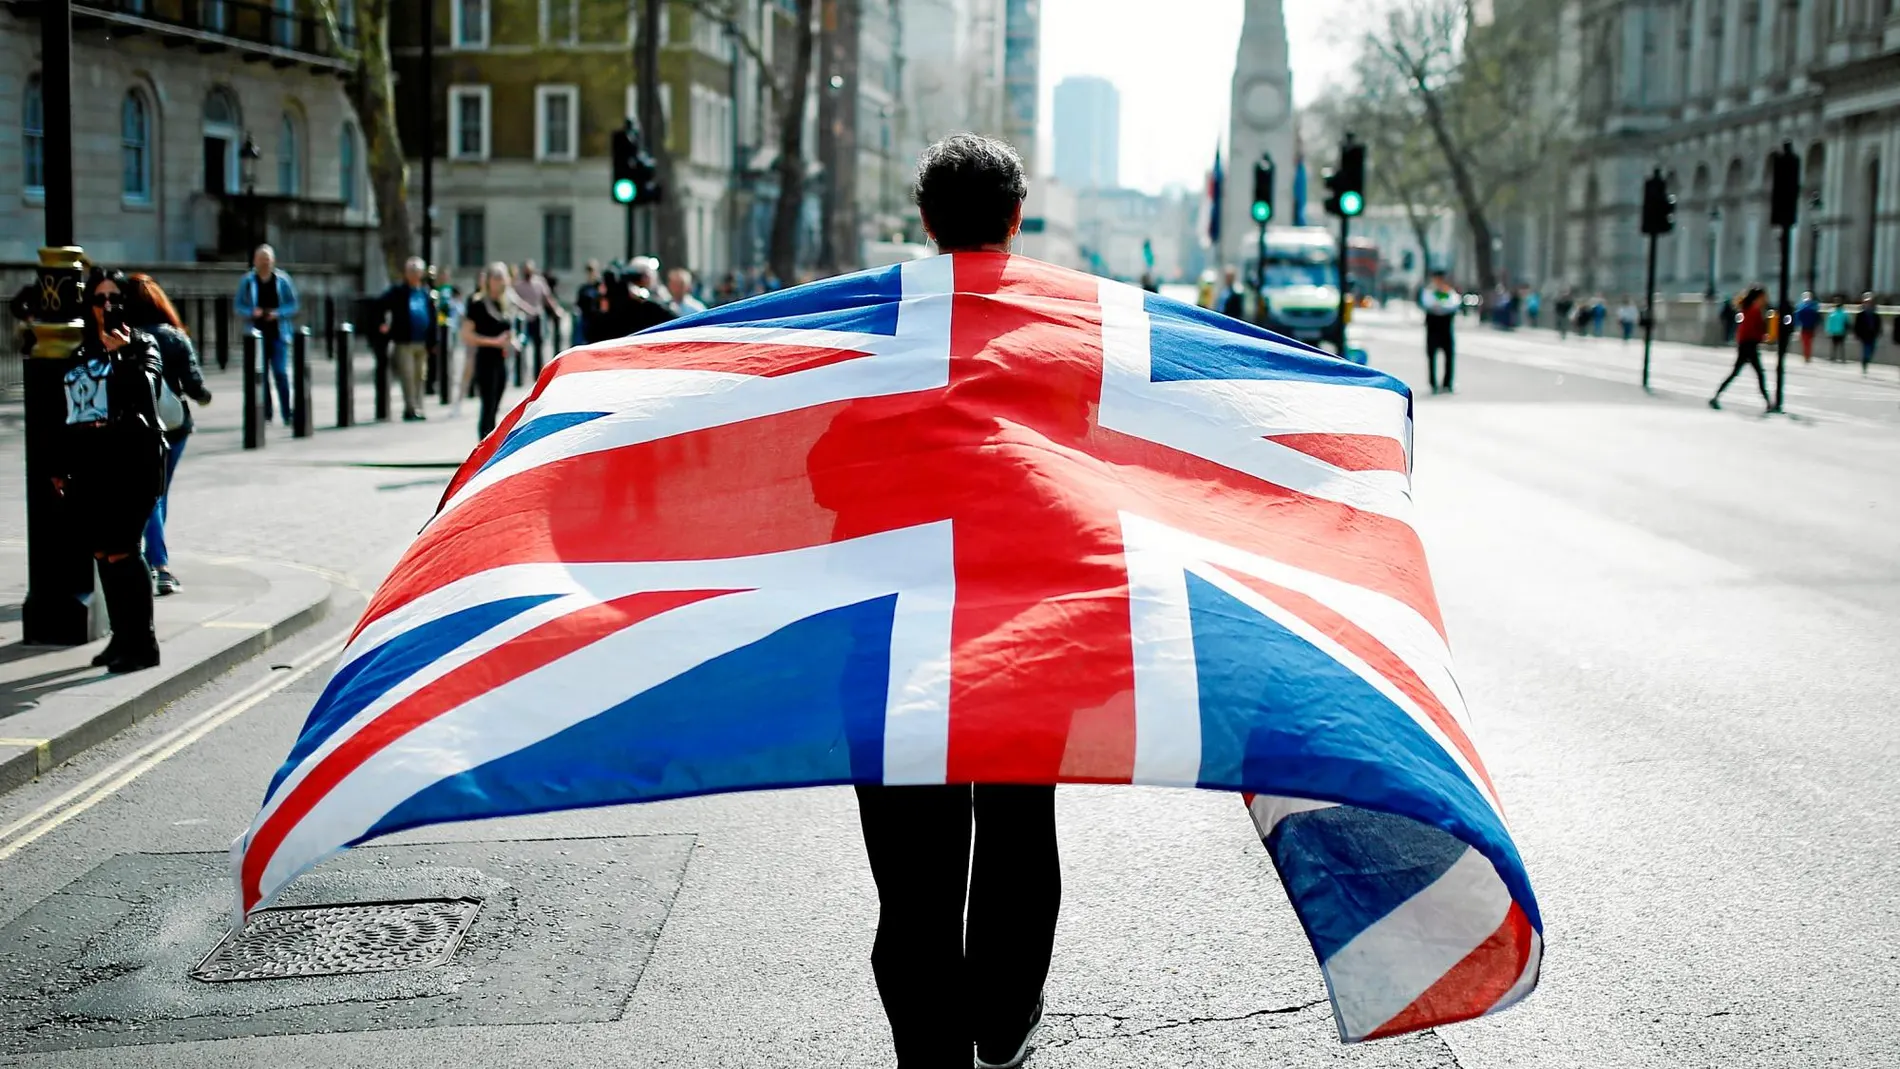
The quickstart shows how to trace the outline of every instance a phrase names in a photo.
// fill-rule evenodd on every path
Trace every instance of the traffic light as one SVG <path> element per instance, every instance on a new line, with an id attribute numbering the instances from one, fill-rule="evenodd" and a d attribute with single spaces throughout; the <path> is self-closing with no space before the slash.
<path id="1" fill-rule="evenodd" d="M 612 135 L 610 149 L 612 168 L 611 196 L 618 203 L 632 205 L 655 203 L 662 199 L 663 191 L 657 180 L 657 168 L 654 160 L 646 151 L 634 123 L 629 119 L 622 129 Z"/>
<path id="2" fill-rule="evenodd" d="M 1273 213 L 1273 198 L 1276 175 L 1275 163 L 1270 156 L 1264 155 L 1254 166 L 1253 189 L 1251 211 L 1252 218 L 1259 224 L 1267 224 L 1271 220 Z"/>
<path id="3" fill-rule="evenodd" d="M 1795 225 L 1800 191 L 1800 161 L 1790 143 L 1785 142 L 1780 150 L 1772 158 L 1771 226 L 1787 228 Z"/>
<path id="4" fill-rule="evenodd" d="M 1658 167 L 1645 181 L 1642 211 L 1642 233 L 1649 235 L 1665 234 L 1673 231 L 1676 206 L 1676 197 L 1668 192 L 1667 179 Z"/>
<path id="5" fill-rule="evenodd" d="M 1346 218 L 1358 216 L 1363 212 L 1365 204 L 1364 188 L 1365 176 L 1365 146 L 1348 133 L 1341 147 L 1339 167 L 1326 174 L 1324 180 L 1330 194 L 1325 203 L 1325 210 L 1330 214 Z"/>

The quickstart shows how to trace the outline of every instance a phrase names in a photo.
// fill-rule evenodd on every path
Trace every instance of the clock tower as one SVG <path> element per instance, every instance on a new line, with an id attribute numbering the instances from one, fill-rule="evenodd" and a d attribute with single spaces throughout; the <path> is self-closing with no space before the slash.
<path id="1" fill-rule="evenodd" d="M 1224 160 L 1226 180 L 1223 198 L 1220 258 L 1224 264 L 1246 265 L 1255 255 L 1258 227 L 1250 215 L 1253 167 L 1263 153 L 1271 154 L 1276 166 L 1273 226 L 1291 226 L 1295 142 L 1287 39 L 1281 0 L 1247 0 L 1231 90 L 1229 139 Z"/>

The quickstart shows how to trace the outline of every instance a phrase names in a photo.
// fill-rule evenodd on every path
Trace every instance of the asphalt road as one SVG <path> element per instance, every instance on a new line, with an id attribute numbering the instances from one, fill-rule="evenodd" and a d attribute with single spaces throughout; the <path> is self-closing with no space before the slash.
<path id="1" fill-rule="evenodd" d="M 1343 1049 L 1333 1035 L 1321 983 L 1265 856 L 1234 799 L 1190 792 L 1065 788 L 1060 794 L 1066 892 L 1046 1033 L 1031 1066 L 1355 1066 L 1580 1067 L 1893 1066 L 1900 1037 L 1900 792 L 1892 773 L 1900 753 L 1900 432 L 1864 399 L 1811 401 L 1807 419 L 1760 418 L 1744 400 L 1717 414 L 1686 390 L 1646 396 L 1628 379 L 1544 353 L 1545 341 L 1467 332 L 1456 395 L 1417 400 L 1419 514 L 1484 754 L 1505 798 L 1549 927 L 1543 989 L 1509 1013 L 1419 1036 Z M 430 988 L 305 986 L 297 1004 L 211 1009 L 177 975 L 112 968 L 111 956 L 144 953 L 190 965 L 208 932 L 162 921 L 215 908 L 214 860 L 248 819 L 323 680 L 321 666 L 194 738 L 174 736 L 259 681 L 290 675 L 350 621 L 346 608 L 331 626 L 303 635 L 115 742 L 0 800 L 0 925 L 20 938 L 0 950 L 0 1066 L 882 1066 L 891 1056 L 867 967 L 876 907 L 848 791 L 830 790 L 733 796 L 413 832 L 331 863 L 318 876 L 334 881 L 476 880 L 557 855 L 572 878 L 522 896 L 505 937 L 464 951 L 477 959 Z M 310 467 L 326 498 L 293 519 L 280 516 L 265 460 L 244 459 L 243 500 L 224 507 L 249 552 L 315 559 L 368 589 L 435 499 L 431 473 Z M 1369 315 L 1356 327 L 1373 360 L 1423 385 L 1415 327 Z M 328 462 L 387 459 L 387 449 L 339 437 Z M 401 454 L 406 463 L 463 447 L 446 429 Z M 130 951 L 108 940 L 75 958 L 88 926 L 117 926 Z M 201 509 L 222 499 L 207 482 Z"/>

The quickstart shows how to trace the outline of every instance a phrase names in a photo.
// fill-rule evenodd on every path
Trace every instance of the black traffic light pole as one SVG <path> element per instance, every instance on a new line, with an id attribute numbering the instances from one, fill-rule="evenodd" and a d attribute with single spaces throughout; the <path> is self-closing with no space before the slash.
<path id="1" fill-rule="evenodd" d="M 1350 351 L 1347 336 L 1349 321 L 1348 271 L 1347 258 L 1350 216 L 1342 214 L 1340 218 L 1340 229 L 1338 262 L 1339 284 L 1339 296 L 1338 315 L 1340 324 L 1339 333 L 1339 355 L 1342 359 L 1348 357 Z"/>
<path id="2" fill-rule="evenodd" d="M 1675 197 L 1668 190 L 1668 178 L 1658 166 L 1645 181 L 1641 217 L 1641 230 L 1649 238 L 1647 279 L 1645 294 L 1642 386 L 1646 393 L 1650 390 L 1651 347 L 1655 320 L 1655 281 L 1658 240 L 1660 236 L 1674 230 Z"/>
<path id="3" fill-rule="evenodd" d="M 1795 223 L 1800 190 L 1800 161 L 1789 142 L 1784 142 L 1782 148 L 1773 158 L 1773 179 L 1771 197 L 1771 224 L 1779 228 L 1781 233 L 1780 262 L 1780 297 L 1777 309 L 1777 352 L 1776 385 L 1772 412 L 1783 412 L 1786 356 L 1793 318 L 1789 300 L 1791 237 Z"/>
<path id="4" fill-rule="evenodd" d="M 1647 276 L 1645 295 L 1642 387 L 1646 392 L 1650 392 L 1651 349 L 1655 316 L 1654 307 L 1658 235 L 1652 232 L 1648 237 Z"/>
<path id="5" fill-rule="evenodd" d="M 1261 305 L 1256 310 L 1259 320 L 1265 320 L 1264 309 L 1266 242 L 1267 229 L 1273 214 L 1273 201 L 1276 167 L 1272 155 L 1264 153 L 1255 164 L 1252 215 L 1257 224 L 1256 269 L 1254 276 L 1257 297 Z"/>

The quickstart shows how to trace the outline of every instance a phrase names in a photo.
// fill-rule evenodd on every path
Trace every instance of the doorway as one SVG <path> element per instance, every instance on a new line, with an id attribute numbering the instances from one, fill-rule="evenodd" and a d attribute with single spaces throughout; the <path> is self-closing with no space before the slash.
<path id="1" fill-rule="evenodd" d="M 204 193 L 216 196 L 223 196 L 229 193 L 228 182 L 230 141 L 223 137 L 206 135 L 203 139 L 203 157 Z"/>

